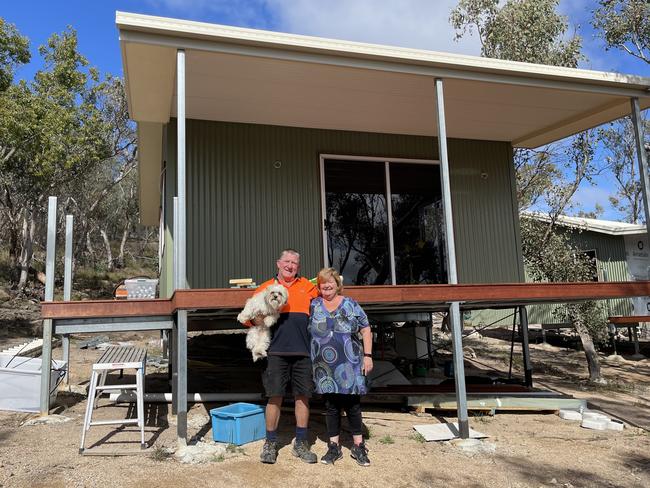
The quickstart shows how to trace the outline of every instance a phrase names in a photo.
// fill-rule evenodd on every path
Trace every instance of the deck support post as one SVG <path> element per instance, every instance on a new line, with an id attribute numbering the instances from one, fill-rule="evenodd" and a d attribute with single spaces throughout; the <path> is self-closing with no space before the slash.
<path id="1" fill-rule="evenodd" d="M 177 198 L 175 202 L 176 218 L 174 233 L 175 267 L 174 290 L 187 288 L 186 269 L 186 104 L 186 89 L 185 52 L 182 48 L 177 53 Z M 174 369 L 175 373 L 176 393 L 177 435 L 180 446 L 186 444 L 187 440 L 187 310 L 178 310 L 176 317 L 176 337 L 174 343 L 176 353 L 174 358 L 176 365 Z"/>
<path id="2" fill-rule="evenodd" d="M 71 297 L 72 283 L 73 279 L 72 274 L 72 251 L 73 239 L 73 215 L 66 215 L 64 266 L 64 301 L 70 301 Z M 66 364 L 65 378 L 65 383 L 69 385 L 70 365 L 69 359 L 70 345 L 70 335 L 65 333 L 62 337 L 63 359 Z"/>
<path id="3" fill-rule="evenodd" d="M 647 154 L 644 141 L 644 129 L 641 123 L 640 108 L 638 98 L 634 97 L 630 99 L 631 107 L 631 117 L 633 125 L 635 138 L 637 155 L 641 187 L 643 192 L 643 200 L 647 233 L 650 243 L 650 215 L 648 197 L 648 192 L 650 188 L 650 177 L 648 173 L 648 167 Z"/>
<path id="4" fill-rule="evenodd" d="M 176 350 L 176 368 L 175 366 L 177 384 L 176 393 L 177 438 L 179 445 L 186 445 L 187 441 L 187 356 L 187 310 L 178 310 L 176 317 L 176 324 L 177 341 L 175 342 Z"/>
<path id="5" fill-rule="evenodd" d="M 442 189 L 446 244 L 446 253 L 448 276 L 448 284 L 458 284 L 456 261 L 450 181 L 444 103 L 443 80 L 436 77 L 435 82 L 436 105 L 438 138 L 438 148 L 440 163 L 441 185 Z M 462 326 L 459 302 L 450 302 L 449 307 L 449 323 L 452 334 L 453 353 L 459 434 L 462 439 L 469 439 L 469 429 L 462 340 Z"/>
<path id="6" fill-rule="evenodd" d="M 48 415 L 50 406 L 49 402 L 50 398 L 51 378 L 52 342 L 53 324 L 52 319 L 43 319 L 43 338 L 41 372 L 40 405 L 40 415 Z M 50 196 L 48 200 L 48 219 L 46 253 L 46 270 L 45 301 L 53 301 L 54 287 L 55 254 L 56 248 L 56 225 L 57 197 Z"/>
<path id="7" fill-rule="evenodd" d="M 522 341 L 522 351 L 524 367 L 525 382 L 525 386 L 529 388 L 533 386 L 532 373 L 532 365 L 530 359 L 529 338 L 527 310 L 525 306 L 519 306 L 519 318 L 520 330 Z"/>

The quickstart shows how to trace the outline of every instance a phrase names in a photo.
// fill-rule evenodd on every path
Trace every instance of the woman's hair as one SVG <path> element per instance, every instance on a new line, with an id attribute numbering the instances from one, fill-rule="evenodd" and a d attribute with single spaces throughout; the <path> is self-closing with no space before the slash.
<path id="1" fill-rule="evenodd" d="M 337 285 L 337 293 L 340 293 L 343 287 L 343 282 L 342 278 L 336 269 L 329 267 L 331 268 L 324 268 L 320 270 L 317 276 L 317 284 L 319 285 L 322 283 L 329 281 L 330 277 L 334 279 Z"/>

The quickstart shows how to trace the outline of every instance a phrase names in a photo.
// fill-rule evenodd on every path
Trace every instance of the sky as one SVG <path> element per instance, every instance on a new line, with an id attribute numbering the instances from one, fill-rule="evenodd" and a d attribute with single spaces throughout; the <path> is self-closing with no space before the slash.
<path id="1" fill-rule="evenodd" d="M 448 22 L 450 12 L 457 5 L 457 0 L 22 0 L 0 0 L 0 17 L 16 26 L 20 33 L 30 39 L 34 62 L 17 72 L 19 78 L 30 79 L 39 67 L 38 46 L 44 43 L 52 33 L 61 32 L 71 25 L 77 32 L 80 52 L 101 72 L 122 76 L 121 57 L 114 12 L 121 11 L 332 38 L 480 56 L 480 44 L 477 36 L 465 37 L 458 42 L 454 40 L 454 31 Z M 603 43 L 595 36 L 590 24 L 591 14 L 597 4 L 596 0 L 561 0 L 559 9 L 568 19 L 571 33 L 576 32 L 583 37 L 583 53 L 587 58 L 579 67 L 590 69 L 640 75 L 650 77 L 650 65 L 629 55 L 618 51 L 605 51 Z M 616 220 L 619 216 L 608 206 L 607 193 L 613 189 L 608 179 L 596 180 L 599 189 L 584 185 L 575 198 L 582 210 L 591 211 L 597 201 L 607 209 L 602 218 Z"/>

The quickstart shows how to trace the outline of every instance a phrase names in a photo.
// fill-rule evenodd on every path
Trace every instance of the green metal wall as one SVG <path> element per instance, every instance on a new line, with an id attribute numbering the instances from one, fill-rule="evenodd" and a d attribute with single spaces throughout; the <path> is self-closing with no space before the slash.
<path id="1" fill-rule="evenodd" d="M 294 247 L 302 253 L 302 274 L 314 277 L 322 263 L 319 154 L 333 154 L 403 158 L 438 159 L 436 138 L 189 120 L 186 129 L 188 282 L 192 288 L 227 287 L 229 278 L 253 277 L 258 283 L 274 275 L 278 251 L 286 247 Z M 516 213 L 511 147 L 508 143 L 459 140 L 450 140 L 448 146 L 459 276 L 460 282 L 515 282 L 523 279 Z M 161 291 L 167 295 L 171 292 L 172 196 L 175 191 L 176 130 L 173 120 L 167 129 L 166 209 L 166 240 Z M 276 160 L 281 162 L 281 168 L 273 167 Z"/>

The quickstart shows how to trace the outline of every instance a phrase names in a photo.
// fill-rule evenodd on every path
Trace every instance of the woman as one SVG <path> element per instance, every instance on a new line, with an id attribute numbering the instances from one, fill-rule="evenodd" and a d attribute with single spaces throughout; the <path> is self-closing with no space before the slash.
<path id="1" fill-rule="evenodd" d="M 342 287 L 342 280 L 338 272 L 332 268 L 324 268 L 318 273 L 317 282 L 320 296 L 312 300 L 310 312 L 311 353 L 316 391 L 322 395 L 325 401 L 327 433 L 329 437 L 328 452 L 320 459 L 323 464 L 332 464 L 343 457 L 339 441 L 341 417 L 341 411 L 345 409 L 353 437 L 354 444 L 351 450 L 351 456 L 362 467 L 370 464 L 362 435 L 362 419 L 360 403 L 360 396 L 367 393 L 366 376 L 373 369 L 372 352 L 372 335 L 367 316 L 357 302 L 340 294 Z"/>

